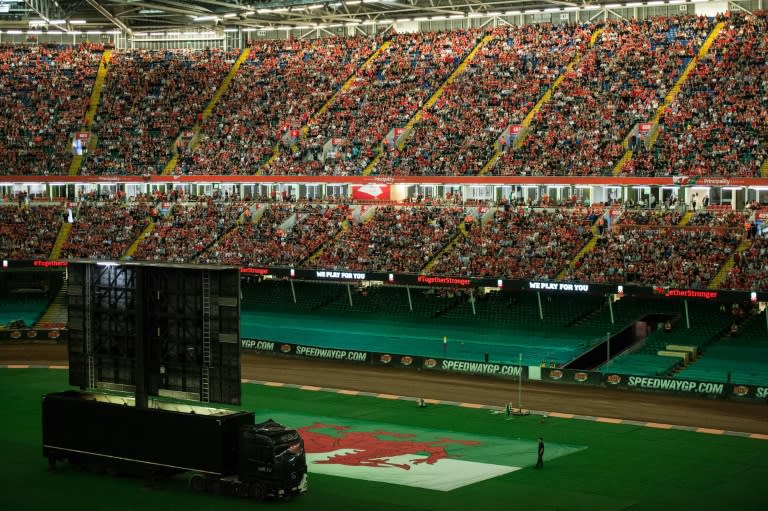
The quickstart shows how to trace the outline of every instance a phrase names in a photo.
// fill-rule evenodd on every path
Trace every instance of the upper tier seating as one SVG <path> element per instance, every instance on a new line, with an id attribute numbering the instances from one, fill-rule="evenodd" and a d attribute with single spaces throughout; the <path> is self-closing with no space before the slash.
<path id="1" fill-rule="evenodd" d="M 66 46 L 60 47 L 17 45 L 0 45 L 0 175 L 59 175 L 67 173 L 72 159 L 72 145 L 74 133 L 82 128 L 93 84 L 102 55 L 102 46 L 93 44 L 82 44 L 74 47 Z"/>
<path id="2" fill-rule="evenodd" d="M 495 149 L 494 144 L 508 126 L 521 123 L 538 99 L 550 86 L 577 52 L 582 51 L 589 39 L 589 31 L 579 26 L 553 26 L 548 23 L 518 27 L 501 27 L 494 30 L 493 39 L 481 48 L 461 74 L 447 86 L 439 99 L 416 125 L 414 131 L 401 150 L 392 146 L 374 171 L 378 174 L 413 175 L 476 175 L 489 160 Z"/>
<path id="3" fill-rule="evenodd" d="M 255 174 L 271 156 L 283 137 L 301 129 L 318 109 L 330 99 L 346 80 L 376 48 L 379 42 L 376 38 L 339 38 L 335 37 L 312 40 L 256 41 L 251 43 L 248 58 L 239 69 L 228 91 L 202 126 L 203 139 L 194 151 L 186 153 L 176 171 L 183 174 Z M 312 153 L 321 150 L 322 143 L 306 147 Z M 280 148 L 290 154 L 291 143 Z"/>
<path id="4" fill-rule="evenodd" d="M 81 169 L 83 175 L 99 174 L 118 175 L 149 175 L 160 174 L 173 156 L 174 142 L 184 129 L 190 129 L 201 119 L 202 113 L 238 55 L 238 51 L 225 52 L 218 50 L 195 51 L 191 50 L 132 50 L 112 54 L 93 130 L 97 140 L 97 147 L 85 160 Z"/>
<path id="5" fill-rule="evenodd" d="M 351 87 L 341 93 L 325 112 L 310 123 L 307 138 L 300 141 L 300 146 L 293 154 L 281 154 L 264 172 L 271 174 L 343 175 L 359 175 L 375 155 L 375 150 L 391 129 L 404 126 L 423 104 L 444 82 L 477 42 L 478 32 L 471 30 L 392 35 L 391 45 L 367 66 L 359 69 Z M 324 145 L 332 138 L 334 143 L 333 151 L 322 164 L 317 159 L 317 153 L 310 148 Z"/>
<path id="6" fill-rule="evenodd" d="M 537 114 L 522 148 L 516 151 L 508 150 L 493 171 L 496 175 L 589 175 L 610 173 L 625 151 L 623 141 L 635 124 L 651 118 L 687 64 L 712 29 L 708 18 L 690 16 L 677 18 L 655 18 L 634 21 L 622 20 L 608 21 L 595 46 L 586 53 L 554 92 L 550 101 L 545 104 Z"/>
<path id="7" fill-rule="evenodd" d="M 91 149 L 79 169 L 83 175 L 152 175 L 162 173 L 178 153 L 177 174 L 358 175 L 365 171 L 385 175 L 475 175 L 492 162 L 500 140 L 504 151 L 488 174 L 524 176 L 611 174 L 628 148 L 634 151 L 620 169 L 627 175 L 758 176 L 768 154 L 766 56 L 768 52 L 768 17 L 764 11 L 750 17 L 736 12 L 710 19 L 692 16 L 604 21 L 573 26 L 541 24 L 480 30 L 475 29 L 296 41 L 253 41 L 248 55 L 209 117 L 202 114 L 236 61 L 241 50 L 137 50 L 113 52 L 91 130 Z M 72 50 L 0 45 L 0 175 L 65 174 L 70 167 L 72 134 L 82 128 L 102 50 L 98 45 L 82 45 Z M 726 24 L 707 54 L 693 68 L 670 106 L 659 109 L 718 21 Z M 658 138 L 649 150 L 630 135 L 637 123 L 650 121 L 662 113 Z M 507 127 L 522 127 L 529 113 L 532 121 L 521 133 L 522 146 L 503 136 Z M 423 114 L 396 145 L 387 134 L 407 127 L 421 109 Z M 470 60 L 465 60 L 484 34 L 490 38 Z M 537 111 L 532 108 L 547 91 L 553 92 Z M 424 111 L 425 103 L 439 90 L 435 103 Z M 468 64 L 447 83 L 463 61 Z"/>
<path id="8" fill-rule="evenodd" d="M 623 168 L 623 174 L 643 176 L 667 176 L 671 175 L 759 177 L 761 164 L 768 155 L 768 124 L 765 113 L 768 109 L 768 14 L 764 12 L 755 17 L 733 12 L 727 19 L 727 25 L 720 33 L 706 57 L 697 65 L 684 84 L 679 95 L 665 112 L 661 120 L 661 132 L 655 144 L 648 152 L 641 143 L 637 148 L 639 152 Z"/>

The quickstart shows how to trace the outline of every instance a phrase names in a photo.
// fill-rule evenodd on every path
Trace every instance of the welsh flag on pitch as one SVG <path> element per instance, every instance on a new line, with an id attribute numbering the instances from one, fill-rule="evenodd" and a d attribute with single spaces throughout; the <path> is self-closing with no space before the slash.
<path id="1" fill-rule="evenodd" d="M 519 470 L 536 463 L 537 439 L 510 438 L 472 435 L 461 433 L 345 419 L 280 415 L 276 419 L 297 429 L 304 439 L 309 472 L 424 488 L 433 490 L 448 491 Z M 560 445 L 547 443 L 546 461 L 579 451 L 586 447 Z"/>

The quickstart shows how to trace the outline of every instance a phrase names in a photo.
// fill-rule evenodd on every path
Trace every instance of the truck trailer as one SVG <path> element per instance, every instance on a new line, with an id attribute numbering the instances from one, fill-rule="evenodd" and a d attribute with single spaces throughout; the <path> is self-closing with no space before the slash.
<path id="1" fill-rule="evenodd" d="M 55 469 L 58 461 L 66 460 L 75 466 L 113 473 L 143 474 L 155 478 L 190 472 L 189 484 L 193 489 L 257 499 L 274 498 L 289 498 L 307 491 L 307 468 L 303 440 L 297 432 L 271 420 L 256 424 L 253 412 L 240 411 L 155 401 L 148 408 L 136 407 L 134 398 L 92 392 L 66 391 L 43 396 L 43 454 L 48 460 L 50 469 Z"/>

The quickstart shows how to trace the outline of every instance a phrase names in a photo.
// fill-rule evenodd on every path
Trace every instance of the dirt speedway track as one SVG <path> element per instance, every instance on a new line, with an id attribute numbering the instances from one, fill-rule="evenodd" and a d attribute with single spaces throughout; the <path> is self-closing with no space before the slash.
<path id="1" fill-rule="evenodd" d="M 512 380 L 452 375 L 442 373 L 369 366 L 348 363 L 308 360 L 251 353 L 244 353 L 242 357 L 242 377 L 246 379 L 333 388 L 499 406 L 510 401 L 516 407 L 518 400 L 518 383 Z M 768 434 L 768 405 L 764 403 L 743 402 L 672 395 L 542 383 L 522 384 L 522 406 L 529 410 L 633 420 L 647 422 L 752 433 Z M 66 345 L 41 344 L 0 344 L 0 365 L 67 365 Z"/>

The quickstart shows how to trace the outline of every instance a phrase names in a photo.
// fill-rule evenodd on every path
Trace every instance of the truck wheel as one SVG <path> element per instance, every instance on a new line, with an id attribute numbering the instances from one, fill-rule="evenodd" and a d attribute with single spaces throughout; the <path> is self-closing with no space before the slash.
<path id="1" fill-rule="evenodd" d="M 205 477 L 200 474 L 193 474 L 189 481 L 189 486 L 192 490 L 200 492 L 204 492 L 206 488 L 206 482 Z"/>
<path id="2" fill-rule="evenodd" d="M 263 485 L 259 483 L 251 483 L 249 490 L 249 498 L 256 500 L 263 500 L 265 497 L 265 489 Z"/>
<path id="3" fill-rule="evenodd" d="M 239 482 L 234 485 L 234 492 L 236 496 L 244 498 L 248 498 L 250 494 L 250 489 L 248 483 Z"/>
<path id="4" fill-rule="evenodd" d="M 207 481 L 206 490 L 210 493 L 219 495 L 221 493 L 222 487 L 221 483 L 218 479 L 212 478 Z"/>

